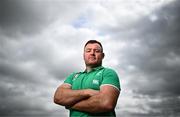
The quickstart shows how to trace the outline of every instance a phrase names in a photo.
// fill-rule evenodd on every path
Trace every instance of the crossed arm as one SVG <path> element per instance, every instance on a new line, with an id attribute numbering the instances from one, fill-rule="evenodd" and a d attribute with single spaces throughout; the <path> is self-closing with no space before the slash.
<path id="1" fill-rule="evenodd" d="M 105 85 L 101 87 L 100 91 L 98 91 L 90 89 L 76 90 L 72 90 L 70 85 L 66 84 L 62 84 L 56 91 L 54 97 L 54 102 L 57 104 L 77 110 L 92 113 L 98 113 L 107 112 L 112 110 L 115 108 L 119 94 L 119 91 L 115 88 L 111 86 Z"/>

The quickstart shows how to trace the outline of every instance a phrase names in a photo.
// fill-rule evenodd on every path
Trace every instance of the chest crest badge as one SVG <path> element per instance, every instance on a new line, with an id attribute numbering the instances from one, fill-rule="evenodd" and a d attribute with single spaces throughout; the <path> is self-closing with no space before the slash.
<path id="1" fill-rule="evenodd" d="M 99 85 L 99 80 L 95 79 L 93 80 L 93 84 Z"/>

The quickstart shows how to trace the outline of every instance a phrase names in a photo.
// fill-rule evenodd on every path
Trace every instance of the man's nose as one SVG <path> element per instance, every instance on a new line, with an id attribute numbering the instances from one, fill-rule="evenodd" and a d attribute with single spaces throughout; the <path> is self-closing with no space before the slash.
<path id="1" fill-rule="evenodd" d="M 91 55 L 95 55 L 95 51 L 93 49 L 90 53 Z"/>

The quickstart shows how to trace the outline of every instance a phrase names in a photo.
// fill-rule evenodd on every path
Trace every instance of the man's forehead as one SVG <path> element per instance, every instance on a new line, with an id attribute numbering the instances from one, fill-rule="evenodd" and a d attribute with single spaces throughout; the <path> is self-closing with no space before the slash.
<path id="1" fill-rule="evenodd" d="M 93 44 L 90 43 L 88 44 L 87 44 L 85 48 L 96 48 L 101 49 L 101 46 L 100 45 L 96 43 L 91 43 Z"/>

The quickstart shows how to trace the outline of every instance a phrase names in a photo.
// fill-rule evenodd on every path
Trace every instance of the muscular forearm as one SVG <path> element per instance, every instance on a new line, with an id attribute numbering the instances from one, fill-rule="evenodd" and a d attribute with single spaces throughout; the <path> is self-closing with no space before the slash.
<path id="1" fill-rule="evenodd" d="M 112 111 L 115 107 L 117 102 L 118 97 L 120 92 L 116 89 L 112 88 L 114 87 L 108 86 L 104 86 L 102 87 L 101 88 L 101 92 L 100 90 L 99 94 L 93 96 L 85 100 L 83 100 L 79 102 L 72 106 L 72 108 L 77 110 L 91 113 L 100 113 Z"/>
<path id="2" fill-rule="evenodd" d="M 57 104 L 65 106 L 69 106 L 74 104 L 78 102 L 79 101 L 80 101 L 89 97 L 89 95 L 83 92 L 85 91 L 81 90 L 74 90 L 62 88 L 58 88 L 55 94 L 54 98 L 54 102 Z"/>
<path id="3" fill-rule="evenodd" d="M 80 101 L 88 98 L 96 93 L 96 92 L 90 89 L 79 90 L 75 90 L 64 88 L 59 87 L 56 92 L 54 98 L 54 102 L 57 104 L 62 105 L 67 107 L 71 106 Z"/>
<path id="4" fill-rule="evenodd" d="M 110 104 L 108 100 L 103 100 L 106 99 L 101 97 L 103 96 L 99 95 L 94 95 L 96 96 L 93 96 L 85 100 L 83 100 L 77 103 L 70 108 L 75 109 L 81 111 L 92 113 L 101 113 L 110 111 L 114 109 L 115 105 L 113 106 L 114 105 Z"/>

